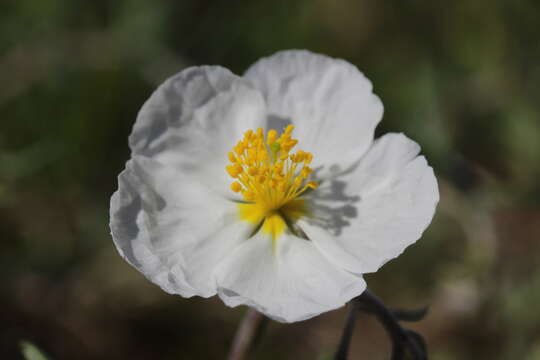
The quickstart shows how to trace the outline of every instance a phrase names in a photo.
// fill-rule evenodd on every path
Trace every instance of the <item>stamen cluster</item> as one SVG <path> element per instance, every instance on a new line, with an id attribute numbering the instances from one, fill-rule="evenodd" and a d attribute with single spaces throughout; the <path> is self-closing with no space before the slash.
<path id="1" fill-rule="evenodd" d="M 315 189 L 318 185 L 313 181 L 307 180 L 313 171 L 309 166 L 313 157 L 311 153 L 300 150 L 293 153 L 291 151 L 299 141 L 292 138 L 293 125 L 288 125 L 279 137 L 275 130 L 269 130 L 265 136 L 262 128 L 258 128 L 256 132 L 249 130 L 244 133 L 244 138 L 236 144 L 228 155 L 231 164 L 226 167 L 228 174 L 236 180 L 230 185 L 233 192 L 241 193 L 245 201 L 264 204 L 268 210 L 277 209 L 289 201 L 297 197 L 309 189 Z"/>

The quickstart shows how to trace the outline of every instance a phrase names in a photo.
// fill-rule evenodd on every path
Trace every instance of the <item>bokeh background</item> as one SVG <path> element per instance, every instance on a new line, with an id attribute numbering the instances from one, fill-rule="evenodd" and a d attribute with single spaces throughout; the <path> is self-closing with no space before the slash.
<path id="1" fill-rule="evenodd" d="M 281 49 L 305 48 L 351 61 L 367 74 L 385 105 L 385 116 L 377 132 L 400 131 L 419 142 L 438 176 L 442 196 L 436 216 L 421 240 L 377 273 L 367 276 L 370 287 L 390 305 L 415 308 L 430 304 L 429 317 L 412 327 L 425 335 L 432 359 L 540 359 L 540 2 L 533 0 L 504 1 L 488 0 L 441 2 L 413 0 L 294 0 L 211 1 L 207 0 L 152 1 L 140 0 L 2 0 L 0 10 L 0 359 L 22 359 L 19 342 L 28 340 L 53 359 L 223 359 L 245 308 L 229 309 L 217 299 L 185 299 L 165 294 L 122 260 L 114 249 L 108 230 L 108 202 L 129 153 L 126 140 L 139 108 L 154 88 L 167 77 L 190 65 L 220 64 L 240 74 L 254 61 Z M 340 309 L 291 326 L 271 322 L 254 350 L 253 359 L 331 359 L 337 345 L 347 309 Z M 368 316 L 359 317 L 350 359 L 388 359 L 389 342 L 381 326 Z"/>

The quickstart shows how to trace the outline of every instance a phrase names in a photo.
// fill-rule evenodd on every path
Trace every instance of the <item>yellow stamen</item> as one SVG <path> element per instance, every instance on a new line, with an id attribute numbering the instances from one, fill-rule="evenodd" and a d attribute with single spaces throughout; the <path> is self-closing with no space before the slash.
<path id="1" fill-rule="evenodd" d="M 315 189 L 319 186 L 318 185 L 316 182 L 313 181 L 311 181 L 306 184 L 306 185 L 308 188 Z"/>
<path id="2" fill-rule="evenodd" d="M 276 131 L 273 129 L 272 129 L 268 131 L 267 138 L 267 144 L 270 145 L 274 143 L 275 143 L 277 136 L 277 131 Z"/>
<path id="3" fill-rule="evenodd" d="M 313 158 L 311 153 L 299 150 L 294 153 L 290 152 L 299 142 L 291 137 L 294 126 L 288 125 L 280 135 L 273 129 L 268 131 L 265 138 L 264 131 L 260 128 L 255 131 L 251 130 L 246 131 L 242 139 L 236 144 L 228 155 L 231 164 L 226 166 L 226 170 L 231 177 L 238 180 L 231 183 L 231 190 L 242 195 L 247 204 L 240 204 L 240 217 L 245 220 L 257 225 L 263 222 L 262 230 L 270 234 L 275 240 L 287 227 L 287 221 L 294 221 L 308 213 L 301 195 L 307 190 L 317 188 L 317 183 L 308 180 L 313 171 L 309 166 Z"/>
<path id="4" fill-rule="evenodd" d="M 231 188 L 234 192 L 238 192 L 237 193 L 241 191 L 242 187 L 240 183 L 238 182 L 234 182 L 231 184 Z"/>

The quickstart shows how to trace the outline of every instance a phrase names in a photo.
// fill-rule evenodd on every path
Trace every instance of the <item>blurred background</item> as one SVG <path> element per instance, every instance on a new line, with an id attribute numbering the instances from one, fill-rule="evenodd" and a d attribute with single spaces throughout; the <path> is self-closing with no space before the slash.
<path id="1" fill-rule="evenodd" d="M 223 359 L 246 308 L 229 309 L 217 299 L 185 299 L 165 294 L 120 258 L 112 244 L 108 227 L 108 201 L 117 185 L 116 178 L 130 155 L 126 140 L 139 109 L 154 88 L 167 77 L 190 65 L 219 64 L 241 74 L 254 60 L 282 49 L 303 48 L 352 61 L 373 81 L 375 90 L 385 105 L 385 116 L 377 132 L 399 131 L 419 142 L 438 176 L 442 196 L 436 216 L 421 240 L 377 273 L 367 276 L 368 284 L 390 306 L 414 308 L 430 305 L 428 318 L 410 326 L 426 336 L 432 359 L 540 359 L 540 3 L 534 0 L 502 1 L 487 0 L 440 2 L 413 0 L 375 1 L 342 0 L 162 1 L 128 0 L 2 0 L 0 10 L 0 359 L 22 359 L 20 341 L 29 341 L 52 359 Z M 252 354 L 255 359 L 332 359 L 347 312 L 341 309 L 290 326 L 271 322 Z M 389 342 L 381 326 L 365 314 L 359 318 L 351 350 L 351 359 L 388 359 Z"/>

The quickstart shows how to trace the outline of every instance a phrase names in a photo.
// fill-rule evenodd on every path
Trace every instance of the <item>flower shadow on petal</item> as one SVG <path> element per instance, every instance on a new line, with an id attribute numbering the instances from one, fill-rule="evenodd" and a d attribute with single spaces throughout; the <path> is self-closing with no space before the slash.
<path id="1" fill-rule="evenodd" d="M 120 224 L 127 224 L 116 230 L 121 233 L 116 236 L 121 239 L 134 239 L 138 237 L 140 230 L 136 220 L 139 214 L 142 210 L 142 202 L 139 196 L 134 198 L 133 200 L 119 208 L 113 216 L 114 222 Z M 120 244 L 124 257 L 126 257 L 132 265 L 137 267 L 141 266 L 135 255 L 134 250 L 129 241 Z"/>
<path id="2" fill-rule="evenodd" d="M 126 170 L 122 188 L 114 195 L 118 198 L 117 206 L 112 205 L 114 213 L 111 214 L 112 222 L 110 223 L 117 224 L 112 229 L 125 257 L 135 266 L 140 265 L 134 250 L 132 240 L 140 238 L 144 241 L 151 240 L 144 235 L 140 237 L 142 231 L 148 231 L 148 227 L 153 225 L 152 218 L 148 214 L 161 212 L 167 205 L 166 200 L 148 185 L 142 177 L 144 173 L 143 169 L 138 169 L 136 162 L 132 162 L 127 167 L 131 167 L 132 171 Z M 138 170 L 136 176 L 133 170 Z M 151 244 L 144 244 L 147 246 Z"/>
<path id="3" fill-rule="evenodd" d="M 190 68 L 171 78 L 159 87 L 145 104 L 138 115 L 137 120 L 129 139 L 130 147 L 137 153 L 151 158 L 170 148 L 176 148 L 187 139 L 174 130 L 179 129 L 192 121 L 194 112 L 206 104 L 221 91 L 228 89 L 231 84 L 221 84 L 218 89 L 209 78 L 204 68 Z"/>
<path id="4" fill-rule="evenodd" d="M 306 221 L 311 224 L 325 229 L 335 236 L 340 235 L 343 228 L 350 225 L 350 220 L 356 218 L 358 214 L 355 204 L 360 200 L 360 196 L 351 196 L 346 193 L 347 183 L 340 179 L 354 170 L 358 165 L 359 161 L 342 170 L 342 165 L 333 164 L 322 167 L 315 168 L 312 175 L 313 180 L 320 184 L 319 188 L 306 194 L 306 199 L 308 199 L 310 208 L 313 216 L 308 217 Z M 280 131 L 292 123 L 290 119 L 279 116 L 275 114 L 270 114 L 267 119 L 267 125 L 268 129 L 274 129 Z M 325 172 L 324 178 L 319 174 Z"/>
<path id="5" fill-rule="evenodd" d="M 350 221 L 358 216 L 358 211 L 356 205 L 362 198 L 358 195 L 350 195 L 346 193 L 347 186 L 347 182 L 339 179 L 353 170 L 358 164 L 354 164 L 345 170 L 341 170 L 339 165 L 330 165 L 329 168 L 331 175 L 323 179 L 318 179 L 317 175 L 322 169 L 322 167 L 315 169 L 314 178 L 320 185 L 316 190 L 310 193 L 307 197 L 309 199 L 312 216 L 306 219 L 309 224 L 326 229 L 329 233 L 335 236 L 339 236 L 342 232 L 343 228 L 350 225 Z"/>
<path id="6" fill-rule="evenodd" d="M 288 118 L 281 117 L 275 114 L 269 114 L 267 117 L 267 129 L 273 129 L 279 132 L 280 132 L 284 129 L 289 125 L 292 124 L 291 120 Z"/>

